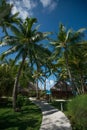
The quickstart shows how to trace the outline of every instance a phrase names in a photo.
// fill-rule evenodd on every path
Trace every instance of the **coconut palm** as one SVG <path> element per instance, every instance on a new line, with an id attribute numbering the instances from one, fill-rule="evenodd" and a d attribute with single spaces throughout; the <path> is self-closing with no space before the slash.
<path id="1" fill-rule="evenodd" d="M 71 56 L 69 60 L 70 62 L 71 69 L 75 82 L 78 81 L 76 82 L 80 85 L 79 86 L 77 85 L 79 92 L 80 93 L 84 93 L 85 92 L 84 87 L 85 86 L 84 77 L 86 77 L 87 69 L 86 68 L 87 64 L 86 57 L 85 57 L 87 50 L 86 52 L 87 48 L 87 41 L 81 41 L 83 42 L 79 42 L 73 46 L 70 47 L 70 54 Z M 76 52 L 75 50 L 76 47 Z"/>
<path id="2" fill-rule="evenodd" d="M 30 64 L 34 67 L 35 66 L 39 69 L 43 64 L 44 62 L 48 61 L 48 56 L 50 55 L 50 51 L 42 46 L 39 42 L 47 38 L 48 34 L 50 34 L 49 32 L 43 33 L 38 31 L 38 27 L 35 27 L 34 29 L 33 25 L 37 22 L 37 19 L 35 18 L 26 18 L 26 19 L 23 23 L 22 20 L 18 26 L 16 26 L 12 27 L 12 30 L 14 35 L 5 37 L 4 42 L 3 44 L 2 42 L 2 46 L 5 45 L 9 45 L 10 48 L 5 52 L 2 54 L 2 58 L 4 58 L 4 57 L 17 52 L 17 54 L 15 58 L 15 61 L 17 61 L 20 57 L 21 59 L 22 60 L 16 77 L 15 80 L 13 91 L 13 107 L 15 111 L 16 109 L 16 105 L 17 93 L 17 89 L 19 81 L 19 76 L 20 78 L 21 71 L 25 62 L 25 60 L 29 60 Z"/>
<path id="3" fill-rule="evenodd" d="M 61 59 L 59 58 L 64 57 L 66 67 L 67 73 L 69 77 L 70 81 L 74 88 L 75 86 L 73 80 L 73 79 L 70 68 L 68 55 L 70 50 L 69 49 L 69 45 L 70 47 L 72 43 L 73 45 L 79 41 L 81 41 L 81 39 L 84 33 L 82 32 L 86 29 L 81 29 L 75 32 L 72 30 L 71 29 L 67 30 L 66 29 L 64 26 L 65 25 L 60 24 L 59 29 L 59 31 L 57 35 L 57 40 L 52 41 L 51 44 L 55 46 L 55 49 L 53 54 L 53 58 L 55 58 L 55 59 L 58 63 L 58 58 Z"/>

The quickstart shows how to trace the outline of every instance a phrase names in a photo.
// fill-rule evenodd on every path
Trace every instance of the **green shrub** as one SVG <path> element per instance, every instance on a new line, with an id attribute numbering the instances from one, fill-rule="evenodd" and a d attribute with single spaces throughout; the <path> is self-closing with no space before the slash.
<path id="1" fill-rule="evenodd" d="M 82 96 L 78 96 L 73 99 L 72 100 L 72 101 L 68 103 L 68 109 L 69 115 L 71 118 L 71 122 L 73 125 L 73 130 L 87 130 L 87 95 L 80 95 Z"/>
<path id="2" fill-rule="evenodd" d="M 28 99 L 25 95 L 24 98 L 23 96 L 24 100 L 23 106 L 28 105 L 29 105 L 30 102 L 29 97 Z"/>
<path id="3" fill-rule="evenodd" d="M 24 101 L 24 97 L 20 94 L 18 94 L 16 103 L 17 105 L 17 107 L 21 108 L 23 105 Z"/>

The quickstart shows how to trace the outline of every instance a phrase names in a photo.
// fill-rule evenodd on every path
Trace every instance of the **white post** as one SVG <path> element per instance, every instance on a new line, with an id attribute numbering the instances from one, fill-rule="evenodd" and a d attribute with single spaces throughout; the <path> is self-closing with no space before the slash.
<path id="1" fill-rule="evenodd" d="M 60 105 L 61 103 L 61 111 L 63 111 L 63 103 L 61 101 Z"/>

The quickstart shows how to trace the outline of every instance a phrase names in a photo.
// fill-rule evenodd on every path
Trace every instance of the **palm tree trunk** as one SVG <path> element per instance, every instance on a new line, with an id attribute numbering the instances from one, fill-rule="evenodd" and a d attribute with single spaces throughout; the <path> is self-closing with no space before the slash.
<path id="1" fill-rule="evenodd" d="M 81 93 L 85 93 L 84 86 L 84 82 L 82 73 L 80 74 L 81 84 Z"/>
<path id="2" fill-rule="evenodd" d="M 65 56 L 66 68 L 67 68 L 67 72 L 70 79 L 71 85 L 73 90 L 73 92 L 76 88 L 75 84 L 74 83 L 69 66 L 68 56 L 65 50 L 64 56 Z M 66 50 L 66 49 L 65 49 Z"/>
<path id="3" fill-rule="evenodd" d="M 36 99 L 39 99 L 39 95 L 38 84 L 38 78 L 36 81 Z"/>
<path id="4" fill-rule="evenodd" d="M 44 84 L 44 91 L 46 91 L 46 79 L 45 77 Z"/>
<path id="5" fill-rule="evenodd" d="M 78 74 L 80 75 L 78 75 L 80 83 L 79 85 L 82 86 L 77 89 L 79 89 L 79 93 L 77 94 L 81 94 L 85 93 L 84 86 L 84 80 L 82 70 L 81 71 L 80 67 L 78 67 Z"/>
<path id="6" fill-rule="evenodd" d="M 25 58 L 24 57 L 20 66 L 16 77 L 15 80 L 13 91 L 12 98 L 13 96 L 13 108 L 15 112 L 16 110 L 16 103 L 17 95 L 17 91 L 18 87 L 19 79 L 23 65 L 24 65 Z"/>

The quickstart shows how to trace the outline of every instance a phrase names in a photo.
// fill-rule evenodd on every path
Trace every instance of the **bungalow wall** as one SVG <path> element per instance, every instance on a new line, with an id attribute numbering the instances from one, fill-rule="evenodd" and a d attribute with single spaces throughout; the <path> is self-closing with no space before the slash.
<path id="1" fill-rule="evenodd" d="M 69 98 L 73 96 L 72 91 L 63 91 L 51 90 L 52 94 L 52 97 L 60 99 L 65 98 Z"/>

